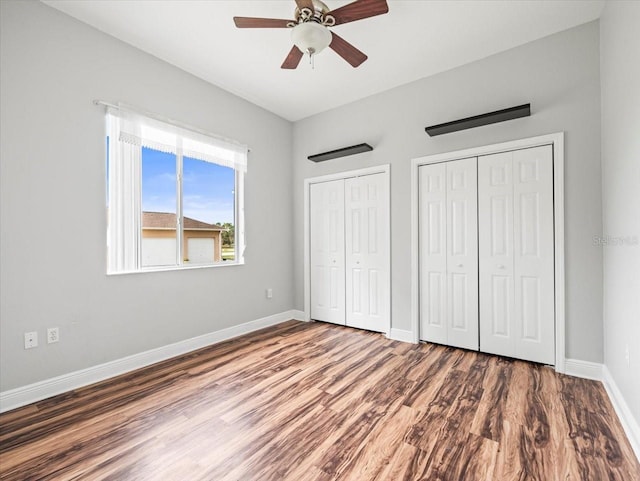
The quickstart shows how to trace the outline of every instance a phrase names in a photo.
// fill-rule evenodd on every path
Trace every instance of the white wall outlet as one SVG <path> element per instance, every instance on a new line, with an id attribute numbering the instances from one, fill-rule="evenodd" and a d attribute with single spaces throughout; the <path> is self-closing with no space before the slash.
<path id="1" fill-rule="evenodd" d="M 32 332 L 26 332 L 24 335 L 24 347 L 25 349 L 29 349 L 34 348 L 38 346 L 38 335 L 36 331 Z"/>
<path id="2" fill-rule="evenodd" d="M 266 296 L 268 299 L 272 299 L 273 297 L 273 292 L 272 288 L 268 288 L 267 290 L 266 288 Z"/>
<path id="3" fill-rule="evenodd" d="M 52 328 L 48 328 L 47 331 L 47 343 L 52 344 L 50 343 L 55 343 L 59 341 L 59 329 L 58 327 L 54 327 Z"/>

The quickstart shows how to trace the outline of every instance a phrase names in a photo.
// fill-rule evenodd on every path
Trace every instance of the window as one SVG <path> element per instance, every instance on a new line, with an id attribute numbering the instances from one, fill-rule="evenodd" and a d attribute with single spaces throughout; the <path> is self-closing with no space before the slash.
<path id="1" fill-rule="evenodd" d="M 238 264 L 243 262 L 244 239 L 243 218 L 243 176 L 246 171 L 247 157 L 246 146 L 119 109 L 109 108 L 107 118 L 108 126 L 107 147 L 108 237 L 107 241 L 108 273 L 116 273 L 172 269 L 201 266 Z"/>

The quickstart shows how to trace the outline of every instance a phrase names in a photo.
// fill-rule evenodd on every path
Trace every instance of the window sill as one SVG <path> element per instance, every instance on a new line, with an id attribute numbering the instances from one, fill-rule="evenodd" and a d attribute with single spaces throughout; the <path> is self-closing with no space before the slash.
<path id="1" fill-rule="evenodd" d="M 236 266 L 241 266 L 245 264 L 243 260 L 242 261 L 224 262 L 214 264 L 179 266 L 170 266 L 152 267 L 142 268 L 139 270 L 116 272 L 107 272 L 106 276 L 116 276 L 134 274 L 140 274 L 160 272 L 177 271 L 194 270 L 214 268 L 220 268 Z"/>

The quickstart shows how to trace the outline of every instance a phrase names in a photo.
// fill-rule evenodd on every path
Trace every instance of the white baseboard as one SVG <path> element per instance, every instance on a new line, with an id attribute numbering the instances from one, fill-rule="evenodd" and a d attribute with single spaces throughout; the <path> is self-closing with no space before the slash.
<path id="1" fill-rule="evenodd" d="M 305 322 L 308 321 L 305 316 L 305 312 L 301 310 L 292 310 L 291 313 L 292 319 Z"/>
<path id="2" fill-rule="evenodd" d="M 389 334 L 386 336 L 390 339 L 400 341 L 402 342 L 415 343 L 413 333 L 413 331 L 394 328 L 391 328 Z"/>
<path id="3" fill-rule="evenodd" d="M 81 370 L 73 372 L 0 393 L 0 413 L 42 400 L 52 396 L 85 386 L 143 367 L 229 339 L 290 320 L 299 318 L 299 311 L 291 310 L 269 316 L 178 342 Z"/>
<path id="4" fill-rule="evenodd" d="M 603 375 L 603 364 L 573 359 L 565 359 L 565 367 L 564 374 L 587 379 L 602 381 Z"/>
<path id="5" fill-rule="evenodd" d="M 640 427 L 637 420 L 634 417 L 630 409 L 611 374 L 606 365 L 604 365 L 602 370 L 603 376 L 602 382 L 615 410 L 638 460 L 640 460 Z"/>

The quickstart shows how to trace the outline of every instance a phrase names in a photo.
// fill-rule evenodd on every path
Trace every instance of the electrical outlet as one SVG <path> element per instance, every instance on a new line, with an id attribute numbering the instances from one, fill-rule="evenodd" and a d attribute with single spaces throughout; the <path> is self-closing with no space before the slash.
<path id="1" fill-rule="evenodd" d="M 54 327 L 52 328 L 48 328 L 47 331 L 47 343 L 52 344 L 50 343 L 55 343 L 59 341 L 59 329 L 58 327 Z"/>
<path id="2" fill-rule="evenodd" d="M 266 291 L 266 296 L 268 299 L 272 299 L 273 297 L 273 292 L 272 288 L 268 288 Z"/>
<path id="3" fill-rule="evenodd" d="M 630 353 L 628 343 L 625 347 L 625 358 L 627 366 L 628 367 L 630 367 Z"/>
<path id="4" fill-rule="evenodd" d="M 36 331 L 32 332 L 28 332 L 24 334 L 24 347 L 25 349 L 29 349 L 34 348 L 38 346 L 38 335 Z"/>

